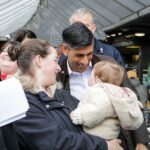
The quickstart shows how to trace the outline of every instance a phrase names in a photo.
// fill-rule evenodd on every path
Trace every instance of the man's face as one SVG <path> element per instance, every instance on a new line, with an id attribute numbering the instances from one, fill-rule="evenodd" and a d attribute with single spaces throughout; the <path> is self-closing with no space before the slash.
<path id="1" fill-rule="evenodd" d="M 90 61 L 91 61 L 93 54 L 93 45 L 91 45 L 84 48 L 74 49 L 67 50 L 67 53 L 69 65 L 72 71 L 78 72 L 82 72 L 86 71 L 86 70 L 88 66 Z"/>
<path id="2" fill-rule="evenodd" d="M 53 85 L 56 81 L 56 77 L 57 73 L 61 70 L 60 67 L 57 62 L 58 62 L 58 59 L 56 49 L 52 47 L 50 47 L 51 51 L 50 55 L 49 53 L 45 58 L 42 58 L 42 67 L 41 67 L 43 75 L 42 73 L 43 77 L 44 75 L 43 84 L 42 82 L 43 86 L 47 87 L 45 86 Z"/>

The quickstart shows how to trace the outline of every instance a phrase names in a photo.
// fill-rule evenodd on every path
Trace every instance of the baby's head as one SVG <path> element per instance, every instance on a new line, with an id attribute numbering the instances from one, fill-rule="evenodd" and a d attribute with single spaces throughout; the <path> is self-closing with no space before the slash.
<path id="1" fill-rule="evenodd" d="M 91 78 L 90 76 L 88 84 L 91 86 L 100 82 L 110 83 L 115 85 L 120 86 L 122 82 L 124 75 L 124 68 L 117 64 L 112 62 L 106 61 L 101 61 L 95 64 L 93 69 L 92 71 Z"/>

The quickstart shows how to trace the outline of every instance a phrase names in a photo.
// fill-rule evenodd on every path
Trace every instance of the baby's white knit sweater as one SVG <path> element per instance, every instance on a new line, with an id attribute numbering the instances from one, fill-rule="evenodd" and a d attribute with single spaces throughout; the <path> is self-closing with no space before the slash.
<path id="1" fill-rule="evenodd" d="M 82 124 L 83 126 L 84 131 L 90 134 L 98 136 L 107 139 L 113 139 L 118 138 L 118 136 L 120 132 L 120 125 L 125 129 L 130 130 L 134 130 L 141 126 L 143 122 L 143 115 L 140 109 L 142 105 L 137 99 L 137 97 L 133 91 L 128 88 L 124 88 L 116 86 L 111 84 L 105 83 L 100 83 L 88 88 L 83 99 L 79 104 L 77 108 L 70 114 L 72 121 L 75 124 Z"/>

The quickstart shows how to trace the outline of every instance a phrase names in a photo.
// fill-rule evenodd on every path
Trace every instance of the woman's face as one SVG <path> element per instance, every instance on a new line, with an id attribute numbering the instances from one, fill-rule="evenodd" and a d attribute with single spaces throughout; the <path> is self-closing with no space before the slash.
<path id="1" fill-rule="evenodd" d="M 42 64 L 42 68 L 43 80 L 43 84 L 42 82 L 43 86 L 44 86 L 47 87 L 45 86 L 53 85 L 56 81 L 56 77 L 57 73 L 61 70 L 60 67 L 57 62 L 58 62 L 58 59 L 56 49 L 52 47 L 50 47 L 51 51 L 49 55 L 45 56 L 47 57 L 43 59 Z"/>
<path id="2" fill-rule="evenodd" d="M 8 48 L 7 46 L 4 50 L 0 55 L 0 66 L 1 74 L 10 75 L 11 75 L 15 74 L 18 68 L 17 62 L 15 61 L 11 61 L 8 55 L 7 48 Z"/>

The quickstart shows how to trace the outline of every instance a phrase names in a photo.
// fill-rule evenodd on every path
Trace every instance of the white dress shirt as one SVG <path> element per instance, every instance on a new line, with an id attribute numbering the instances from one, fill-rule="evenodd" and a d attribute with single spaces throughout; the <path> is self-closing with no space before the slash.
<path id="1" fill-rule="evenodd" d="M 81 73 L 72 71 L 67 61 L 68 74 L 69 72 L 70 79 L 69 77 L 70 89 L 71 95 L 72 95 L 78 99 L 80 102 L 82 99 L 83 94 L 88 86 L 88 78 L 90 77 L 92 70 L 92 66 L 91 62 L 90 62 L 88 67 L 86 71 Z"/>

